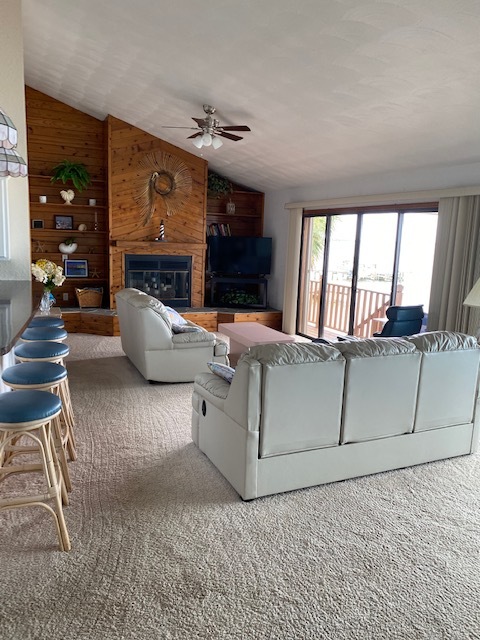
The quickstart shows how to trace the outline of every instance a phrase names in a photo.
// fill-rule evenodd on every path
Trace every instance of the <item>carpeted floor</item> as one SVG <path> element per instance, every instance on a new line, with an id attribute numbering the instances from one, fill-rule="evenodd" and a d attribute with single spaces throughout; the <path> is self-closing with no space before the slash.
<path id="1" fill-rule="evenodd" d="M 53 521 L 46 511 L 33 508 L 0 513 L 0 638 L 7 640 L 214 639 L 324 639 L 335 640 L 428 639 L 435 640 L 480 638 L 480 457 L 476 455 L 260 499 L 245 504 L 190 439 L 190 384 L 148 384 L 122 354 L 118 338 L 71 334 L 68 368 L 77 422 L 78 461 L 70 465 L 74 489 L 65 514 L 73 548 L 69 554 L 57 551 Z M 0 495 L 8 491 L 7 483 L 0 484 Z"/>

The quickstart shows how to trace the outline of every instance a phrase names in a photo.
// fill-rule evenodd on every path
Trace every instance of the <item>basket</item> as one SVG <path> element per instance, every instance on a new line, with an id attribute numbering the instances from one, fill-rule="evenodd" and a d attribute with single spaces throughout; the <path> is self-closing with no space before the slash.
<path id="1" fill-rule="evenodd" d="M 98 287 L 96 288 L 75 288 L 75 292 L 77 297 L 80 308 L 85 308 L 87 307 L 96 308 L 101 306 L 103 297 L 103 287 Z"/>

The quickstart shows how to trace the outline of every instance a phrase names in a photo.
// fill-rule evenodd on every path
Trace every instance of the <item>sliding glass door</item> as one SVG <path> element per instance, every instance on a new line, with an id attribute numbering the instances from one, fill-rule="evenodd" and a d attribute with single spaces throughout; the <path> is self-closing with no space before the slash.
<path id="1" fill-rule="evenodd" d="M 387 307 L 396 304 L 423 304 L 427 313 L 428 307 L 437 219 L 437 205 L 423 205 L 406 209 L 392 209 L 352 210 L 337 212 L 312 212 L 304 215 L 297 323 L 297 333 L 310 337 L 335 338 L 340 335 L 350 334 L 359 337 L 368 337 L 383 327 Z"/>

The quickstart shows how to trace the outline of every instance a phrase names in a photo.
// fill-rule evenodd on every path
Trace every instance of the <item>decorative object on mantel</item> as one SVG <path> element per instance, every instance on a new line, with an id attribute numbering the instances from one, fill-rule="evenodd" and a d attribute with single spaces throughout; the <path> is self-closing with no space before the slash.
<path id="1" fill-rule="evenodd" d="M 101 274 L 101 273 L 98 269 L 94 268 L 93 267 L 90 271 L 90 277 L 93 278 L 100 278 Z"/>
<path id="2" fill-rule="evenodd" d="M 155 204 L 157 195 L 161 196 L 165 205 L 167 216 L 173 215 L 184 206 L 192 190 L 192 180 L 190 172 L 186 164 L 179 158 L 170 154 L 161 152 L 153 152 L 144 156 L 139 162 L 140 168 L 137 181 L 138 195 L 134 199 L 140 207 L 140 213 L 143 226 L 147 225 L 150 221 L 156 208 Z"/>
<path id="3" fill-rule="evenodd" d="M 40 259 L 31 265 L 31 271 L 36 280 L 42 283 L 44 292 L 39 306 L 40 310 L 47 313 L 50 311 L 51 306 L 56 302 L 52 292 L 56 286 L 61 286 L 65 280 L 65 276 L 63 274 L 63 268 L 51 261 L 46 259 Z"/>
<path id="4" fill-rule="evenodd" d="M 25 177 L 27 174 L 27 166 L 25 161 L 15 150 L 17 143 L 17 130 L 12 121 L 0 107 L 0 177 Z"/>
<path id="5" fill-rule="evenodd" d="M 51 178 L 51 183 L 58 181 L 62 181 L 64 185 L 69 181 L 71 181 L 76 189 L 80 192 L 84 190 L 91 182 L 91 178 L 86 166 L 82 163 L 74 162 L 67 160 L 64 160 L 53 168 L 53 174 Z M 66 204 L 70 204 L 76 193 L 71 189 L 67 190 L 62 190 L 60 193 Z"/>
<path id="6" fill-rule="evenodd" d="M 164 222 L 165 221 L 161 220 L 159 232 L 159 236 L 155 238 L 155 242 L 156 241 L 162 242 L 165 241 L 165 229 Z"/>
<path id="7" fill-rule="evenodd" d="M 46 247 L 41 241 L 37 240 L 35 246 L 34 252 L 37 253 L 47 252 L 46 251 Z"/>
<path id="8" fill-rule="evenodd" d="M 61 253 L 65 256 L 65 255 L 69 255 L 75 252 L 78 246 L 76 242 L 74 237 L 69 237 L 64 240 L 64 242 L 60 243 L 58 247 Z"/>
<path id="9" fill-rule="evenodd" d="M 87 225 L 83 223 L 82 223 L 78 225 L 78 230 L 81 231 L 86 231 L 87 229 Z"/>

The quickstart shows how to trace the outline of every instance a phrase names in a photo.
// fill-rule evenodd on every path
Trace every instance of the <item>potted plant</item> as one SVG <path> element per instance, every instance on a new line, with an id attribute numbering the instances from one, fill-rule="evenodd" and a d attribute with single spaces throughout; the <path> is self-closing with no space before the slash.
<path id="1" fill-rule="evenodd" d="M 53 174 L 51 180 L 52 183 L 59 181 L 62 181 L 64 185 L 69 181 L 71 181 L 76 189 L 80 192 L 84 190 L 91 182 L 91 177 L 84 163 L 74 162 L 65 159 L 53 168 Z M 69 204 L 75 195 L 72 189 L 67 190 L 62 190 L 60 193 L 66 204 Z"/>
<path id="2" fill-rule="evenodd" d="M 77 248 L 77 244 L 74 237 L 68 237 L 70 238 L 66 238 L 63 242 L 59 244 L 59 249 L 62 254 L 66 254 L 67 255 L 71 254 L 75 252 Z"/>
<path id="3" fill-rule="evenodd" d="M 228 179 L 213 172 L 208 172 L 208 181 L 207 185 L 208 193 L 211 197 L 219 198 L 227 196 L 233 192 L 233 185 Z"/>

